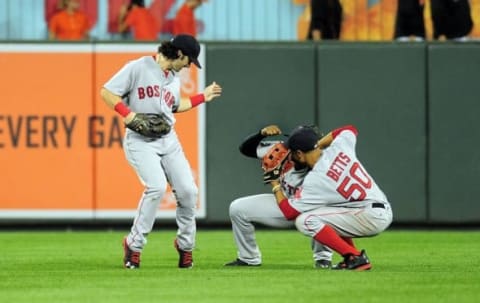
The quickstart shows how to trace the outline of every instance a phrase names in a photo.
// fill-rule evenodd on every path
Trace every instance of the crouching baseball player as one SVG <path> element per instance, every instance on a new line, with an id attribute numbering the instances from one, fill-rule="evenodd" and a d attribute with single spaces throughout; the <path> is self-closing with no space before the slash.
<path id="1" fill-rule="evenodd" d="M 302 126 L 295 129 L 290 135 L 286 143 L 291 153 L 291 159 L 297 164 L 307 165 L 310 169 L 305 177 L 302 185 L 297 188 L 294 195 L 285 195 L 282 189 L 282 180 L 278 179 L 270 182 L 277 202 L 281 211 L 286 218 L 295 222 L 297 229 L 305 235 L 332 249 L 343 256 L 343 260 L 332 269 L 367 270 L 372 267 L 365 250 L 358 250 L 354 245 L 352 238 L 374 236 L 385 230 L 392 223 L 392 212 L 391 207 L 385 195 L 361 163 L 357 157 L 355 149 L 357 138 L 357 129 L 350 125 L 333 130 L 319 141 L 314 128 Z"/>
<path id="2" fill-rule="evenodd" d="M 237 259 L 224 265 L 227 266 L 259 266 L 262 262 L 262 255 L 256 242 L 254 222 L 271 227 L 282 228 L 289 228 L 294 226 L 294 222 L 286 219 L 277 204 L 273 194 L 259 194 L 236 199 L 230 204 L 229 212 L 235 241 L 237 248 Z M 279 188 L 285 197 L 292 197 L 298 186 L 302 184 L 303 180 L 309 169 L 304 165 L 300 164 L 294 165 L 288 158 L 289 152 L 280 141 L 268 141 L 262 140 L 270 136 L 281 135 L 281 129 L 275 125 L 270 125 L 247 137 L 241 145 L 240 150 L 242 154 L 248 157 L 263 159 L 261 165 L 271 173 L 265 175 L 265 183 L 269 183 L 271 178 L 278 178 Z M 313 256 L 316 268 L 329 268 L 331 264 L 332 251 L 317 241 L 312 241 Z M 277 162 L 282 164 L 275 168 Z"/>

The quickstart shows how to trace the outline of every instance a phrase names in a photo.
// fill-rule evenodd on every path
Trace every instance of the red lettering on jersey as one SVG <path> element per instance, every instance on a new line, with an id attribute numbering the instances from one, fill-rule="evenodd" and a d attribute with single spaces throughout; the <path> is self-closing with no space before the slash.
<path id="1" fill-rule="evenodd" d="M 301 194 L 303 189 L 303 187 L 297 187 L 296 191 L 295 192 L 294 197 L 295 199 L 299 199 L 301 198 Z"/>
<path id="2" fill-rule="evenodd" d="M 327 172 L 327 176 L 331 178 L 333 180 L 337 182 L 345 169 L 347 165 L 351 160 L 347 155 L 342 152 L 340 152 L 335 158 Z"/>
<path id="3" fill-rule="evenodd" d="M 138 87 L 137 89 L 138 95 L 138 99 L 144 99 L 145 97 L 145 89 L 142 87 Z"/>
<path id="4" fill-rule="evenodd" d="M 163 101 L 167 106 L 171 108 L 175 102 L 175 99 L 173 94 L 169 91 L 165 89 L 162 90 L 162 95 Z"/>
<path id="5" fill-rule="evenodd" d="M 154 96 L 154 91 L 152 86 L 147 86 L 146 90 L 147 94 L 148 97 L 151 98 Z"/>
<path id="6" fill-rule="evenodd" d="M 345 163 L 348 163 L 352 160 L 347 156 L 349 155 L 347 155 L 342 152 L 340 152 L 337 157 L 339 159 L 341 159 L 345 161 Z"/>
<path id="7" fill-rule="evenodd" d="M 327 176 L 329 177 L 336 182 L 338 182 L 339 178 L 339 175 L 332 171 L 332 170 L 328 170 L 330 171 L 327 171 Z"/>
<path id="8" fill-rule="evenodd" d="M 365 199 L 367 194 L 365 189 L 370 189 L 372 186 L 372 181 L 370 177 L 358 162 L 355 162 L 352 166 L 349 171 L 350 176 L 346 176 L 336 190 L 340 194 L 346 199 L 350 201 L 361 201 Z M 355 192 L 358 195 L 354 196 Z"/>
<path id="9" fill-rule="evenodd" d="M 154 96 L 156 97 L 160 97 L 160 89 L 159 85 L 154 85 Z"/>

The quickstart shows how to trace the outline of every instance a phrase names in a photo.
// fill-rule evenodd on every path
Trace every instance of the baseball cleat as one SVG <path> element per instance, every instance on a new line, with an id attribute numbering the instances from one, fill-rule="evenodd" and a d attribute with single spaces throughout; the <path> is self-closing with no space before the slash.
<path id="1" fill-rule="evenodd" d="M 360 255 L 356 256 L 356 255 L 349 254 L 345 256 L 344 257 L 344 261 L 343 261 L 332 267 L 333 270 L 353 270 L 357 271 L 370 270 L 372 266 L 366 254 L 365 250 L 362 250 Z"/>
<path id="2" fill-rule="evenodd" d="M 193 266 L 193 259 L 192 252 L 190 251 L 185 251 L 179 248 L 177 239 L 175 239 L 174 242 L 174 246 L 177 251 L 179 255 L 179 260 L 178 267 L 181 268 L 192 268 Z"/>
<path id="3" fill-rule="evenodd" d="M 314 268 L 321 269 L 328 269 L 332 267 L 332 264 L 330 260 L 316 260 L 314 264 Z"/>
<path id="4" fill-rule="evenodd" d="M 124 261 L 123 259 L 124 266 L 125 268 L 130 269 L 136 269 L 140 267 L 140 257 L 141 253 L 140 252 L 136 252 L 130 249 L 127 242 L 127 238 L 126 236 L 123 240 L 124 256 Z"/>
<path id="5" fill-rule="evenodd" d="M 261 266 L 261 264 L 250 264 L 241 260 L 237 258 L 237 259 L 231 262 L 224 264 L 224 266 Z"/>

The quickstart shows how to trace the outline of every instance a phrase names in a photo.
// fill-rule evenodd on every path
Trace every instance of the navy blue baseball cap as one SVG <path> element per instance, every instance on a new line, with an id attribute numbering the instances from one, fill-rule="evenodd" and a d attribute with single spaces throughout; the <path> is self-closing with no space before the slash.
<path id="1" fill-rule="evenodd" d="M 303 152 L 308 152 L 318 147 L 318 141 L 321 136 L 316 128 L 311 126 L 298 126 L 291 132 L 285 144 L 287 148 L 293 151 L 299 150 Z"/>
<path id="2" fill-rule="evenodd" d="M 183 54 L 189 57 L 190 62 L 195 64 L 199 68 L 201 68 L 198 58 L 200 51 L 200 45 L 196 38 L 190 35 L 182 34 L 173 37 L 171 40 L 172 45 L 178 49 L 181 50 Z"/>

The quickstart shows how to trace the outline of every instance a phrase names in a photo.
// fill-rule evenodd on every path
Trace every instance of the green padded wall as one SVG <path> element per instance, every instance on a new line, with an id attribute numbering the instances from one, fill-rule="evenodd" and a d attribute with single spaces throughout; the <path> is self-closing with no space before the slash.
<path id="1" fill-rule="evenodd" d="M 357 126 L 359 133 L 357 144 L 357 154 L 369 172 L 386 194 L 393 206 L 394 222 L 422 222 L 426 220 L 426 126 L 425 119 L 426 113 L 425 44 L 370 43 L 360 44 L 336 43 L 320 44 L 318 51 L 318 97 L 319 103 L 317 114 L 320 126 L 325 132 L 345 124 L 353 124 Z"/>
<path id="2" fill-rule="evenodd" d="M 222 98 L 207 105 L 206 120 L 207 149 L 206 153 L 207 169 L 207 219 L 209 223 L 229 222 L 228 207 L 234 199 L 247 195 L 269 192 L 269 188 L 262 183 L 262 174 L 259 160 L 247 158 L 240 154 L 238 147 L 241 142 L 248 134 L 258 131 L 261 127 L 271 124 L 277 124 L 287 132 L 296 125 L 304 123 L 313 123 L 315 118 L 315 107 L 314 92 L 316 68 L 314 62 L 316 49 L 311 44 L 293 44 L 264 43 L 259 44 L 237 43 L 231 44 L 211 43 L 207 45 L 206 59 L 208 68 L 206 77 L 207 84 L 214 80 L 223 86 Z"/>
<path id="3" fill-rule="evenodd" d="M 429 149 L 429 172 L 430 220 L 434 222 L 463 223 L 480 222 L 480 204 L 478 200 L 480 196 L 480 133 L 478 125 L 480 114 L 480 45 L 472 43 L 451 44 L 447 43 L 429 45 L 429 107 L 430 111 L 429 128 L 430 132 Z"/>

